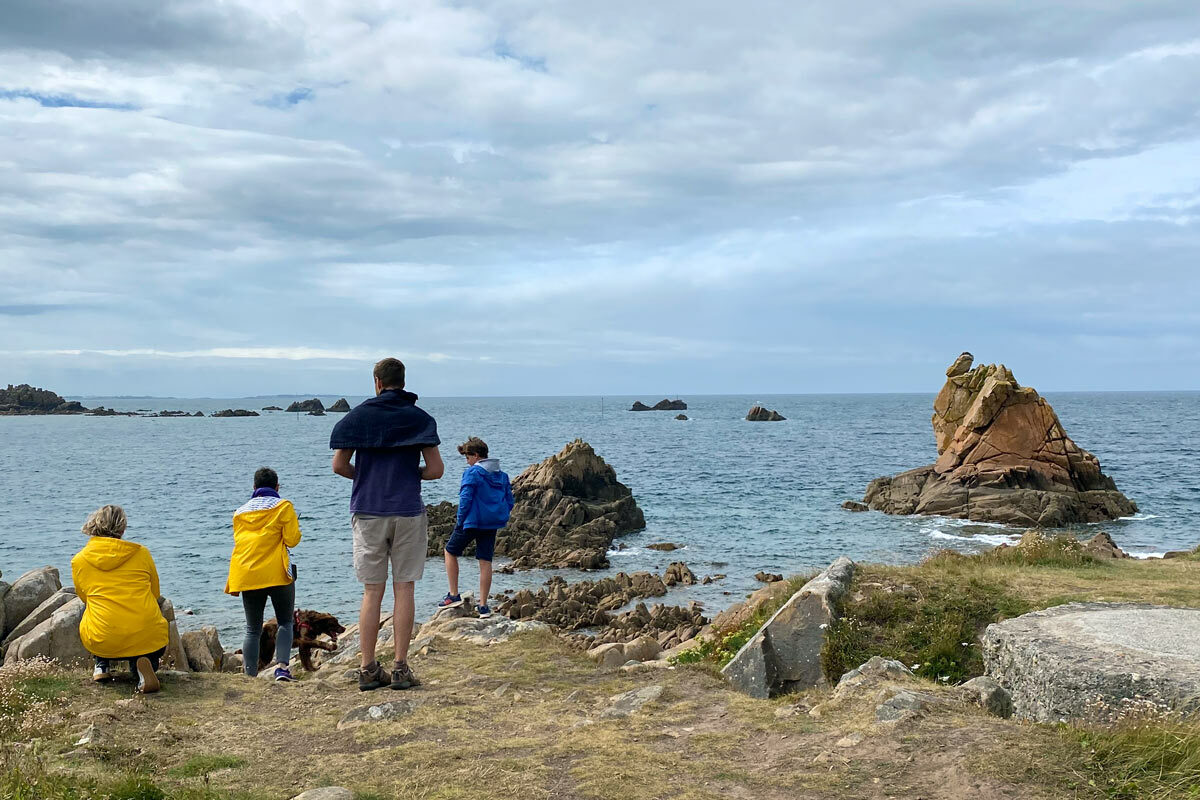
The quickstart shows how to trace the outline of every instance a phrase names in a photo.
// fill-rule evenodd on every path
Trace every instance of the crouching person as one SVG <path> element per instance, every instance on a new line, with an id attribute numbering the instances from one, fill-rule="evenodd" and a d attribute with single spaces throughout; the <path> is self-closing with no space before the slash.
<path id="1" fill-rule="evenodd" d="M 160 686 L 156 672 L 168 642 L 168 624 L 160 609 L 160 586 L 155 564 L 147 547 L 122 539 L 127 527 L 126 514 L 120 506 L 106 505 L 89 515 L 81 530 L 90 537 L 85 547 L 72 559 L 72 577 L 77 596 L 86 604 L 79 628 L 82 644 L 95 658 L 94 681 L 105 681 L 112 677 L 112 661 L 127 659 L 137 680 L 137 691 L 144 693 L 158 692 Z"/>

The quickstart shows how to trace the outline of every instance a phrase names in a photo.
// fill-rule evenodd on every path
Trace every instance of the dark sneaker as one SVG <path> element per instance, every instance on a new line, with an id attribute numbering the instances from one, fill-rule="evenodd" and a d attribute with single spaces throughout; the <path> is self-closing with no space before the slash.
<path id="1" fill-rule="evenodd" d="M 463 602 L 461 595 L 452 595 L 448 592 L 445 597 L 437 604 L 439 608 L 448 608 L 461 606 Z"/>
<path id="2" fill-rule="evenodd" d="M 158 692 L 160 688 L 160 684 L 149 659 L 145 657 L 139 657 L 136 662 L 136 670 L 138 674 L 138 685 L 137 692 L 145 694 Z"/>
<path id="3" fill-rule="evenodd" d="M 492 611 L 489 606 L 485 605 L 476 605 L 476 611 L 480 619 L 481 618 L 487 618 L 492 615 Z"/>
<path id="4" fill-rule="evenodd" d="M 294 679 L 288 668 L 280 666 L 274 670 L 274 681 L 279 682 L 293 682 Z"/>
<path id="5" fill-rule="evenodd" d="M 416 677 L 407 663 L 404 663 L 394 667 L 391 673 L 391 679 L 390 688 L 394 690 L 403 690 L 412 688 L 420 685 L 420 681 Z"/>
<path id="6" fill-rule="evenodd" d="M 376 661 L 367 667 L 363 668 L 358 671 L 358 679 L 360 691 L 369 691 L 378 689 L 389 684 L 389 677 L 382 668 L 380 664 Z"/>

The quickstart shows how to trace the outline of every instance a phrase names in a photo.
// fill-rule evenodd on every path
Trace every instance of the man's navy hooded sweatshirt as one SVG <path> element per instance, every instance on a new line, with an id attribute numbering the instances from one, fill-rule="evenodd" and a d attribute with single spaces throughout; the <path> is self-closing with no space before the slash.
<path id="1" fill-rule="evenodd" d="M 498 459 L 488 458 L 480 460 L 463 473 L 460 489 L 457 522 L 458 529 L 493 530 L 503 528 L 507 524 L 514 501 L 508 474 L 500 470 Z"/>

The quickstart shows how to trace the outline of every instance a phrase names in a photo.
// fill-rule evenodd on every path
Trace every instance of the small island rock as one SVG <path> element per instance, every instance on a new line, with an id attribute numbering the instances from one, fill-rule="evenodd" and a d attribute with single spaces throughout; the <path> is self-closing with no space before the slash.
<path id="1" fill-rule="evenodd" d="M 633 411 L 682 411 L 687 409 L 687 404 L 683 401 L 679 399 L 672 400 L 668 399 L 663 399 L 657 403 L 652 407 L 646 405 L 640 401 L 635 401 L 630 410 Z"/>
<path id="2" fill-rule="evenodd" d="M 286 410 L 293 413 L 319 411 L 324 412 L 324 406 L 320 400 L 316 398 L 303 401 L 292 402 Z"/>
<path id="3" fill-rule="evenodd" d="M 52 391 L 34 387 L 27 384 L 16 385 L 8 384 L 7 389 L 0 390 L 0 415 L 61 414 L 77 414 L 84 413 L 88 410 L 76 401 L 67 401 Z"/>
<path id="4" fill-rule="evenodd" d="M 273 405 L 262 408 L 263 411 L 282 411 L 283 409 L 278 406 Z"/>
<path id="5" fill-rule="evenodd" d="M 687 415 L 683 414 L 679 414 L 674 418 L 677 420 L 683 421 L 687 421 L 689 419 Z"/>
<path id="6" fill-rule="evenodd" d="M 746 421 L 784 421 L 787 419 L 776 411 L 767 409 L 758 405 L 756 405 L 751 408 L 746 417 Z"/>
<path id="7" fill-rule="evenodd" d="M 351 408 L 346 398 L 341 398 L 333 404 L 326 410 L 330 412 L 349 412 Z"/>
<path id="8" fill-rule="evenodd" d="M 212 418 L 248 417 L 256 417 L 260 414 L 254 411 L 243 409 L 225 409 L 211 414 Z"/>

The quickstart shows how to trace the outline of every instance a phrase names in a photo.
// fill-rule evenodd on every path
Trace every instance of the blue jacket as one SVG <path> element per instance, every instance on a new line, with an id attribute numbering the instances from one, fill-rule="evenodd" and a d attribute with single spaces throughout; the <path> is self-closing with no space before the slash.
<path id="1" fill-rule="evenodd" d="M 506 526 L 514 501 L 508 475 L 499 469 L 498 459 L 489 458 L 480 460 L 463 473 L 460 489 L 457 517 L 457 528 L 462 529 L 496 530 Z"/>

